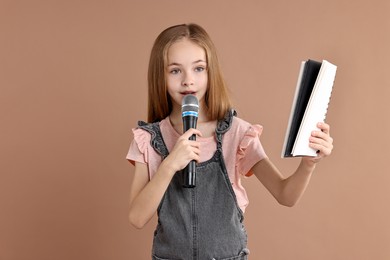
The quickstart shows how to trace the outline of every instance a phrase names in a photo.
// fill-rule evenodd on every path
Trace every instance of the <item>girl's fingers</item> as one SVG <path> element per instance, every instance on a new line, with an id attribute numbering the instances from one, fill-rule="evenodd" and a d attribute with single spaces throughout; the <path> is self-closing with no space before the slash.
<path id="1" fill-rule="evenodd" d="M 320 130 L 326 134 L 328 134 L 329 136 L 330 132 L 330 125 L 327 124 L 323 122 L 321 122 L 317 124 L 317 126 Z"/>
<path id="2" fill-rule="evenodd" d="M 181 137 L 185 139 L 189 139 L 191 136 L 195 134 L 196 135 L 201 137 L 202 135 L 200 131 L 196 129 L 192 128 L 188 130 L 181 136 Z"/>
<path id="3" fill-rule="evenodd" d="M 322 131 L 314 131 L 312 132 L 312 136 L 310 138 L 310 146 L 314 149 L 318 150 L 318 158 L 326 157 L 326 156 L 330 155 L 333 149 L 333 139 L 330 135 L 330 126 L 327 124 L 322 122 L 317 124 L 318 128 Z"/>

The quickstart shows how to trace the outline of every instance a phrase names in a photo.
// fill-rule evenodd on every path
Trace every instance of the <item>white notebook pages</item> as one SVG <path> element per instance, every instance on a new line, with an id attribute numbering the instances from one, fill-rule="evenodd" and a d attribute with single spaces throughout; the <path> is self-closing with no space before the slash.
<path id="1" fill-rule="evenodd" d="M 309 147 L 309 138 L 313 130 L 318 130 L 317 125 L 318 122 L 323 122 L 325 119 L 332 91 L 337 68 L 335 65 L 325 60 L 320 62 L 309 60 L 301 62 L 301 65 L 296 88 L 287 128 L 286 134 L 282 151 L 282 157 L 311 156 L 316 156 L 317 151 Z"/>

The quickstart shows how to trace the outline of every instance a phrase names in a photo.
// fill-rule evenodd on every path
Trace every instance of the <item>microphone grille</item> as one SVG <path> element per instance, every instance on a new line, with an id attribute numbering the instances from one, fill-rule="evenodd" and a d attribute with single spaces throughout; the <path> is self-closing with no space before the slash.
<path id="1" fill-rule="evenodd" d="M 197 98 L 196 97 L 196 96 L 190 94 L 185 96 L 184 97 L 182 101 L 182 112 L 186 112 L 190 111 L 198 113 L 199 109 L 199 103 Z"/>

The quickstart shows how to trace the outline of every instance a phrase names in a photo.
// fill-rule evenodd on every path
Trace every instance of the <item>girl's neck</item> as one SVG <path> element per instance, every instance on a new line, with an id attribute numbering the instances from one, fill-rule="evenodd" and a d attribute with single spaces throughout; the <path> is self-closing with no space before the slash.
<path id="1" fill-rule="evenodd" d="M 181 107 L 179 108 L 173 108 L 173 109 L 170 114 L 169 117 L 172 124 L 173 125 L 181 124 L 182 122 L 182 114 Z M 204 111 L 205 110 L 199 110 L 197 123 L 206 123 L 210 121 L 210 120 Z"/>
<path id="2" fill-rule="evenodd" d="M 200 110 L 197 122 L 197 129 L 198 129 L 202 132 L 202 136 L 204 137 L 208 137 L 214 135 L 215 130 L 216 126 L 216 120 L 210 120 L 202 110 Z M 169 117 L 170 122 L 173 127 L 179 134 L 183 133 L 183 123 L 181 111 L 181 107 L 180 110 L 176 109 L 177 110 L 173 109 Z"/>

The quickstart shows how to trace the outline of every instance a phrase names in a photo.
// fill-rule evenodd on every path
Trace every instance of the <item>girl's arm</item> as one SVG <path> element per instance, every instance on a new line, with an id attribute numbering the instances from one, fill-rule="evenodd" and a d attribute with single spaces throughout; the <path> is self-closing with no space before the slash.
<path id="1" fill-rule="evenodd" d="M 148 169 L 146 164 L 135 162 L 135 171 L 130 193 L 130 205 L 129 220 L 131 224 L 137 228 L 142 228 L 152 217 L 155 213 L 164 194 L 171 180 L 175 173 L 181 170 L 192 160 L 199 161 L 199 142 L 188 140 L 188 138 L 194 134 L 201 136 L 201 133 L 195 129 L 190 129 L 180 137 L 172 150 L 165 160 L 163 160 L 153 178 L 149 181 Z"/>
<path id="2" fill-rule="evenodd" d="M 260 161 L 251 169 L 256 176 L 277 200 L 280 204 L 291 207 L 295 205 L 304 192 L 308 184 L 317 162 L 318 162 L 323 158 L 331 154 L 333 147 L 333 140 L 329 134 L 330 126 L 324 123 L 319 123 L 318 126 L 322 131 L 313 131 L 312 135 L 310 138 L 310 147 L 319 151 L 317 157 L 303 157 L 300 164 L 294 173 L 286 179 L 271 161 L 267 158 Z"/>
<path id="3" fill-rule="evenodd" d="M 142 163 L 136 162 L 134 176 L 130 191 L 130 203 L 129 220 L 131 224 L 137 228 L 142 228 L 153 216 L 173 175 L 173 172 L 161 165 L 153 178 L 149 181 L 147 165 Z"/>

